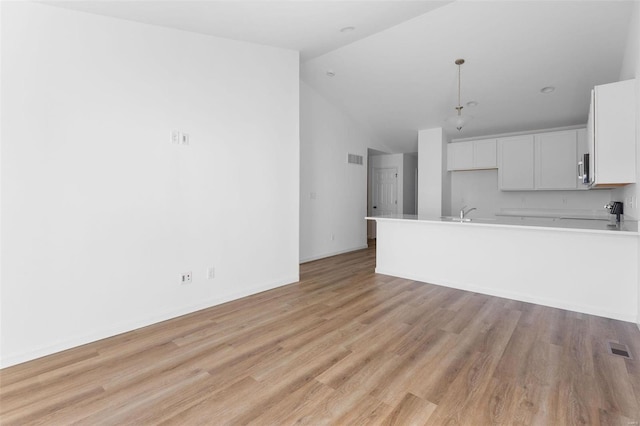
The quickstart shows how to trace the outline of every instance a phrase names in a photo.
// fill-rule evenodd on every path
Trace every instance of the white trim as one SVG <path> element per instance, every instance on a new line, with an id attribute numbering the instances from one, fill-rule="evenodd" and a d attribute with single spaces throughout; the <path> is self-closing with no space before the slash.
<path id="1" fill-rule="evenodd" d="M 0 359 L 0 368 L 4 368 L 25 362 L 107 338 L 112 337 L 161 322 L 189 314 L 218 305 L 286 285 L 298 282 L 300 276 L 295 276 L 282 279 L 255 287 L 246 290 L 226 295 L 222 298 L 212 299 L 196 305 L 187 306 L 177 309 L 168 311 L 145 318 L 121 323 L 109 328 L 100 330 L 90 334 L 69 339 L 28 352 L 13 354 Z"/>
<path id="2" fill-rule="evenodd" d="M 493 134 L 482 136 L 462 138 L 451 139 L 450 143 L 470 141 L 484 139 L 489 139 L 507 137 L 524 135 L 553 132 L 560 131 L 569 130 L 584 129 L 586 126 L 586 122 L 585 124 L 568 126 L 536 130 L 531 130 L 514 132 L 498 134 Z"/>
<path id="3" fill-rule="evenodd" d="M 368 248 L 368 245 L 359 246 L 342 250 L 337 251 L 309 257 L 300 259 L 299 263 L 301 264 L 321 259 L 338 255 L 351 252 L 360 250 Z"/>
<path id="4" fill-rule="evenodd" d="M 496 214 L 495 218 L 474 218 L 469 222 L 462 222 L 454 220 L 449 220 L 443 217 L 434 217 L 410 215 L 389 215 L 387 216 L 368 216 L 364 218 L 367 220 L 375 220 L 379 222 L 414 223 L 422 223 L 441 224 L 447 226 L 481 227 L 488 228 L 515 228 L 528 231 L 556 231 L 578 233 L 586 233 L 605 234 L 613 236 L 628 236 L 636 238 L 640 235 L 640 230 L 629 230 L 638 227 L 629 221 L 629 229 L 625 229 L 624 224 L 626 222 L 621 222 L 622 229 L 606 229 L 606 225 L 600 226 L 603 229 L 580 227 L 566 227 L 572 223 L 577 223 L 570 219 L 560 222 L 556 226 L 544 225 L 535 222 L 535 218 L 528 218 L 521 222 L 524 224 L 510 223 L 500 223 L 501 216 Z M 585 222 L 595 226 L 605 222 L 601 220 Z M 587 226 L 583 222 L 582 226 Z"/>

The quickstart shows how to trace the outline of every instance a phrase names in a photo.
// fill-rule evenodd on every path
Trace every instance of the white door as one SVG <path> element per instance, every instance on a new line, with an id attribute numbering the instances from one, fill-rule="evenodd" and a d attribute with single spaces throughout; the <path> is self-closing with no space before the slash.
<path id="1" fill-rule="evenodd" d="M 397 183 L 398 177 L 397 168 L 373 168 L 373 186 L 372 209 L 372 215 L 377 216 L 397 213 Z"/>

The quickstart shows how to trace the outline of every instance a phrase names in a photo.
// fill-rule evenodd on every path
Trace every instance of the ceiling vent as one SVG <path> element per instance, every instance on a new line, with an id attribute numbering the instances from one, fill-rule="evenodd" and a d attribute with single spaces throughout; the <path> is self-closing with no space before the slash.
<path id="1" fill-rule="evenodd" d="M 347 159 L 349 164 L 363 165 L 363 156 L 354 154 L 348 153 L 348 157 Z"/>

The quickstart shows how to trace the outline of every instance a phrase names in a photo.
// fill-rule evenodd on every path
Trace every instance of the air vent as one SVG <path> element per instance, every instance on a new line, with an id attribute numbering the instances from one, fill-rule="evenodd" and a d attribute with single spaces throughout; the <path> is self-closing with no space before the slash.
<path id="1" fill-rule="evenodd" d="M 614 342 L 608 342 L 608 345 L 609 353 L 623 357 L 628 359 L 632 359 L 631 354 L 627 345 L 622 344 Z"/>
<path id="2" fill-rule="evenodd" d="M 348 156 L 348 163 L 350 164 L 363 165 L 363 156 L 349 153 Z"/>

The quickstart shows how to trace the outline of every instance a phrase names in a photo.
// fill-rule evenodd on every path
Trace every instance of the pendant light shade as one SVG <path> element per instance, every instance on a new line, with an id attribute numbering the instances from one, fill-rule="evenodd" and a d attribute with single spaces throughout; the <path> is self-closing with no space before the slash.
<path id="1" fill-rule="evenodd" d="M 459 131 L 471 121 L 473 117 L 472 117 L 468 115 L 461 115 L 461 113 L 457 113 L 459 114 L 449 117 L 447 121 L 451 124 L 455 126 L 455 128 Z"/>
<path id="2" fill-rule="evenodd" d="M 456 111 L 456 114 L 448 118 L 447 122 L 455 126 L 458 131 L 461 131 L 463 127 L 467 125 L 468 123 L 473 117 L 466 115 L 463 116 L 462 113 L 463 106 L 461 104 L 461 65 L 465 63 L 465 59 L 458 59 L 454 62 L 458 67 L 458 106 L 455 107 Z"/>

